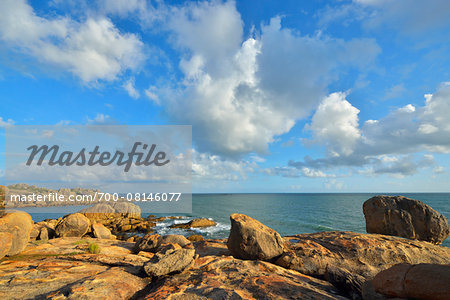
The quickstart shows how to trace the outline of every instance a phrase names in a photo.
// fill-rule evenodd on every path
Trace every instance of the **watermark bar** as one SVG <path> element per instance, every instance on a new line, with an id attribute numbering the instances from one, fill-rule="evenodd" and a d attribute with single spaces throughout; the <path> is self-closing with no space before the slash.
<path id="1" fill-rule="evenodd" d="M 130 205 L 119 205 L 115 203 L 127 203 L 138 205 L 143 213 L 191 213 L 192 132 L 191 126 L 159 125 L 144 126 L 110 125 L 56 126 L 13 126 L 6 129 L 5 136 L 5 205 L 6 209 L 29 208 L 45 213 L 47 211 L 68 213 L 93 205 L 100 209 L 104 207 L 106 213 L 110 212 L 111 206 L 125 210 L 129 209 Z M 115 211 L 123 214 L 128 211 Z"/>

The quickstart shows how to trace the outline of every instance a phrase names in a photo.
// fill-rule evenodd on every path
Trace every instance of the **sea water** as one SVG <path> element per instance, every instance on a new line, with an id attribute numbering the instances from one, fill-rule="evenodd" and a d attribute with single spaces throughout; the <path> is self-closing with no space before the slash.
<path id="1" fill-rule="evenodd" d="M 200 234 L 207 238 L 224 238 L 228 237 L 230 226 L 229 215 L 233 213 L 241 213 L 252 217 L 277 231 L 283 236 L 296 234 L 338 230 L 365 233 L 365 221 L 362 208 L 364 201 L 378 194 L 362 193 L 312 193 L 246 194 L 234 194 L 194 194 L 192 198 L 193 209 L 192 214 L 183 214 L 182 219 L 174 220 L 168 219 L 157 224 L 155 231 L 161 234 L 182 234 L 187 236 L 193 234 Z M 450 193 L 402 193 L 401 195 L 424 202 L 442 214 L 450 220 Z M 169 226 L 176 223 L 183 223 L 198 217 L 212 219 L 218 224 L 212 227 L 187 230 L 181 229 L 170 229 Z M 39 221 L 48 218 L 56 218 L 63 215 L 48 210 L 45 214 L 33 212 L 33 208 L 24 209 L 32 215 L 34 221 Z M 83 208 L 79 206 L 68 208 L 66 214 L 75 212 Z M 450 238 L 443 242 L 444 246 L 450 247 Z M 179 214 L 155 214 L 159 216 L 167 216 Z"/>

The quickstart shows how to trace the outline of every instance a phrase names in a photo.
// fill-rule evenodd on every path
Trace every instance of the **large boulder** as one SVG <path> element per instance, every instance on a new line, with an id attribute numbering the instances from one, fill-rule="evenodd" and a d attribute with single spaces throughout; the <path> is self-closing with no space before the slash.
<path id="1" fill-rule="evenodd" d="M 12 245 L 13 239 L 13 235 L 7 232 L 0 232 L 0 259 L 7 255 Z"/>
<path id="2" fill-rule="evenodd" d="M 428 264 L 418 264 L 414 265 L 408 264 L 398 264 L 377 274 L 373 279 L 365 284 L 363 290 L 363 295 L 364 299 L 372 299 L 377 298 L 381 299 L 396 298 L 435 300 L 444 300 L 449 299 L 450 291 L 450 265 Z"/>
<path id="3" fill-rule="evenodd" d="M 147 274 L 152 277 L 157 277 L 169 274 L 181 272 L 188 268 L 193 264 L 195 253 L 195 249 L 170 249 L 166 251 L 160 253 L 156 253 L 148 262 L 144 264 L 144 269 Z"/>
<path id="4" fill-rule="evenodd" d="M 89 219 L 82 214 L 78 213 L 74 213 L 76 214 L 71 214 L 64 217 L 61 222 L 57 225 L 55 231 L 58 237 L 81 237 L 87 233 L 90 227 L 90 223 Z"/>
<path id="5" fill-rule="evenodd" d="M 181 245 L 179 246 L 184 247 L 187 245 L 192 243 L 190 241 L 185 237 L 181 235 L 167 235 L 163 236 L 160 242 L 160 244 L 165 244 L 169 243 Z"/>
<path id="6" fill-rule="evenodd" d="M 84 215 L 93 223 L 100 223 L 104 225 L 119 224 L 124 220 L 129 221 L 132 219 L 140 219 L 141 211 L 140 207 L 132 203 L 124 202 L 111 202 L 109 203 L 99 203 L 81 210 L 78 212 Z M 128 225 L 127 223 L 122 225 Z"/>
<path id="7" fill-rule="evenodd" d="M 243 259 L 258 260 L 270 260 L 280 256 L 283 252 L 283 244 L 284 242 L 280 235 L 274 230 L 268 227 L 256 220 L 248 216 L 241 214 L 233 214 L 230 216 L 231 224 L 231 229 L 227 244 L 228 248 L 234 257 Z"/>
<path id="8" fill-rule="evenodd" d="M 92 226 L 92 231 L 94 235 L 96 238 L 105 239 L 111 239 L 112 237 L 111 231 L 100 223 L 94 223 Z"/>
<path id="9" fill-rule="evenodd" d="M 4 232 L 8 233 L 12 235 L 12 244 L 8 251 L 6 255 L 10 256 L 15 255 L 19 253 L 24 250 L 29 240 L 31 231 L 33 227 L 33 223 L 32 219 L 30 215 L 24 212 L 18 211 L 12 211 L 7 213 L 0 217 L 0 232 Z"/>
<path id="10" fill-rule="evenodd" d="M 298 271 L 304 274 L 327 279 L 343 292 L 350 296 L 361 295 L 361 287 L 365 281 L 370 280 L 381 271 L 400 263 L 420 264 L 418 263 L 450 264 L 450 249 L 426 242 L 376 234 L 362 234 L 351 232 L 319 232 L 321 233 L 301 234 L 284 238 L 289 244 L 288 249 L 275 263 L 281 266 Z"/>
<path id="11" fill-rule="evenodd" d="M 439 244 L 448 237 L 450 231 L 447 219 L 429 206 L 420 201 L 411 199 L 401 196 L 376 196 L 366 201 L 363 205 L 363 210 L 366 222 L 366 232 L 373 233 L 398 236 L 406 238 L 428 241 L 437 244 Z"/>
<path id="12" fill-rule="evenodd" d="M 136 253 L 140 252 L 141 251 L 151 252 L 155 252 L 161 243 L 162 237 L 158 234 L 148 234 L 136 241 L 135 246 L 134 248 Z"/>

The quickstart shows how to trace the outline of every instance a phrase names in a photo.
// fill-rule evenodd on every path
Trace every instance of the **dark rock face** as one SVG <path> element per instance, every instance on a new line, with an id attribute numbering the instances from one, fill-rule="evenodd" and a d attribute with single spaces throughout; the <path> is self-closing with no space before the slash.
<path id="1" fill-rule="evenodd" d="M 420 299 L 433 300 L 444 300 L 449 299 L 450 291 L 450 265 L 430 264 L 419 264 L 415 265 L 407 264 L 398 264 L 377 274 L 372 280 L 364 285 L 363 295 L 364 299 L 372 299 L 377 298 L 381 299 L 394 298 Z"/>
<path id="2" fill-rule="evenodd" d="M 182 272 L 193 264 L 195 253 L 195 249 L 176 249 L 175 247 L 165 251 L 159 252 L 144 265 L 144 269 L 147 274 L 152 277 L 157 277 L 169 274 Z"/>
<path id="3" fill-rule="evenodd" d="M 56 227 L 55 231 L 58 237 L 81 237 L 87 233 L 90 227 L 90 222 L 88 218 L 83 215 L 79 213 L 75 213 L 64 217 L 60 223 Z"/>
<path id="4" fill-rule="evenodd" d="M 361 287 L 364 282 L 371 279 L 379 272 L 399 263 L 406 263 L 417 264 L 421 263 L 450 264 L 450 249 L 425 242 L 404 239 L 397 237 L 374 234 L 361 234 L 350 232 L 322 232 L 310 234 L 302 234 L 284 238 L 290 242 L 288 249 L 275 263 L 283 267 L 296 270 L 304 274 L 327 279 L 343 292 L 352 297 L 357 294 L 361 295 Z"/>
<path id="5" fill-rule="evenodd" d="M 279 256 L 283 253 L 283 244 L 284 242 L 280 235 L 274 230 L 268 227 L 256 220 L 243 214 L 233 214 L 230 216 L 231 224 L 231 229 L 227 244 L 228 248 L 234 257 L 243 259 L 260 260 L 270 260 Z"/>
<path id="6" fill-rule="evenodd" d="M 366 223 L 366 232 L 398 236 L 406 238 L 426 241 L 439 244 L 448 237 L 450 231 L 447 219 L 429 206 L 419 201 L 400 196 L 375 196 L 364 203 L 363 207 Z"/>
<path id="7" fill-rule="evenodd" d="M 194 219 L 186 223 L 176 224 L 170 226 L 170 228 L 178 228 L 185 229 L 194 228 L 198 228 L 214 226 L 217 224 L 213 221 L 205 218 L 196 218 L 198 219 Z"/>
<path id="8" fill-rule="evenodd" d="M 24 250 L 30 238 L 30 234 L 33 228 L 33 223 L 32 219 L 30 215 L 24 212 L 18 211 L 13 211 L 7 213 L 0 217 L 0 232 L 8 233 L 12 235 L 12 243 L 6 254 L 6 255 L 10 256 L 18 254 Z M 5 241 L 6 243 L 6 235 L 4 235 Z"/>
<path id="9" fill-rule="evenodd" d="M 141 251 L 151 252 L 155 252 L 161 243 L 162 237 L 158 234 L 147 234 L 136 242 L 134 250 L 137 253 Z"/>

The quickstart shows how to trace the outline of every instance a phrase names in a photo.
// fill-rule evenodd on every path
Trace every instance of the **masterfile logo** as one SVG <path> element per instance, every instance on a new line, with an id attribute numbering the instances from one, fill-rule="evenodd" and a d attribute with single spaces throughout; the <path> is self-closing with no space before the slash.
<path id="1" fill-rule="evenodd" d="M 41 208 L 51 206 L 58 209 L 73 205 L 88 205 L 106 202 L 133 202 L 141 207 L 142 212 L 161 213 L 191 213 L 192 131 L 191 126 L 177 126 L 173 125 L 161 126 L 92 125 L 80 126 L 59 126 L 13 126 L 5 130 L 5 185 L 11 187 L 7 196 L 7 207 L 37 206 Z"/>

